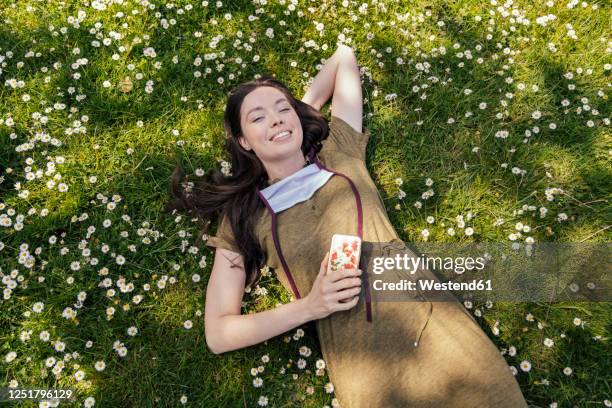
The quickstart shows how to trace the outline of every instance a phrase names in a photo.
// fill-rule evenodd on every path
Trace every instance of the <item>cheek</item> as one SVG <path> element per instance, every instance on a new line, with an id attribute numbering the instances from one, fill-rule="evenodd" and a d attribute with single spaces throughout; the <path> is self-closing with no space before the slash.
<path id="1" fill-rule="evenodd" d="M 265 130 L 261 128 L 261 127 L 254 124 L 250 126 L 249 126 L 248 130 L 247 139 L 252 146 L 260 144 L 264 142 L 265 136 Z"/>
<path id="2" fill-rule="evenodd" d="M 292 119 L 295 124 L 301 126 L 301 124 L 300 119 L 296 112 L 294 110 L 292 117 L 293 115 L 293 119 Z"/>
<path id="3" fill-rule="evenodd" d="M 300 134 L 296 139 L 296 145 L 301 147 L 303 143 L 304 137 L 303 138 L 303 134 L 300 130 Z"/>

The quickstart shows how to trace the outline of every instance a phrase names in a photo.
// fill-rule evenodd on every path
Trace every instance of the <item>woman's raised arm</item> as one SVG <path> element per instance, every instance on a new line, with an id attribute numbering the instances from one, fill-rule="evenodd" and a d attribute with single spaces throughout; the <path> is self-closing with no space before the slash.
<path id="1" fill-rule="evenodd" d="M 311 85 L 301 100 L 319 110 L 333 94 L 331 109 L 332 115 L 338 117 L 348 123 L 358 132 L 362 132 L 362 124 L 363 104 L 360 73 L 356 58 L 352 49 L 345 45 L 339 45 L 336 51 L 325 64 L 321 70 L 315 77 Z"/>

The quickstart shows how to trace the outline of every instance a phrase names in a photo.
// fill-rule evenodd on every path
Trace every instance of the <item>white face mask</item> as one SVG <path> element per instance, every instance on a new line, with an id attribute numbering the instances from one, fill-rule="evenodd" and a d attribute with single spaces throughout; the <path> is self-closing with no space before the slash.
<path id="1" fill-rule="evenodd" d="M 260 191 L 263 196 L 275 213 L 279 213 L 299 203 L 310 199 L 319 188 L 326 184 L 329 179 L 333 176 L 333 173 L 325 169 L 319 167 L 314 163 L 305 167 L 276 183 Z"/>

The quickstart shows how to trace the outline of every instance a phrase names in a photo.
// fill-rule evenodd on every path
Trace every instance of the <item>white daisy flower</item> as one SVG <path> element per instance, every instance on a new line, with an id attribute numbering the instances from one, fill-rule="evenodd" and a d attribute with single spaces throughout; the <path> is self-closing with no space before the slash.
<path id="1" fill-rule="evenodd" d="M 54 347 L 56 351 L 60 352 L 64 351 L 65 347 L 65 343 L 62 343 L 64 342 L 58 340 L 57 342 L 56 340 Z"/>
<path id="2" fill-rule="evenodd" d="M 523 360 L 520 364 L 520 366 L 521 370 L 525 372 L 529 372 L 531 370 L 531 366 L 532 367 L 530 362 L 526 360 Z"/>
<path id="3" fill-rule="evenodd" d="M 305 360 L 301 358 L 297 360 L 297 367 L 300 369 L 304 369 L 306 366 L 307 365 L 306 360 Z"/>
<path id="4" fill-rule="evenodd" d="M 36 313 L 41 313 L 44 309 L 44 304 L 41 302 L 37 302 L 33 304 L 32 310 Z"/>
<path id="5" fill-rule="evenodd" d="M 85 377 L 85 373 L 81 370 L 79 370 L 75 372 L 74 377 L 77 380 L 75 381 L 80 381 L 84 379 Z"/>
<path id="6" fill-rule="evenodd" d="M 5 356 L 5 360 L 8 364 L 9 363 L 15 360 L 17 356 L 17 353 L 13 351 L 11 351 Z"/>

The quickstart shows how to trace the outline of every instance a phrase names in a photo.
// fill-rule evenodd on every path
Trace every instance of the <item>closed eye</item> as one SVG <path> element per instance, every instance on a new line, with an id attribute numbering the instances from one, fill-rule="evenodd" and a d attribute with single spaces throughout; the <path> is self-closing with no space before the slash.
<path id="1" fill-rule="evenodd" d="M 292 109 L 288 108 L 285 108 L 280 111 L 282 112 L 289 111 Z M 260 119 L 262 119 L 262 117 L 258 117 L 254 119 L 253 122 L 257 122 Z"/>

